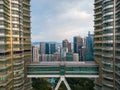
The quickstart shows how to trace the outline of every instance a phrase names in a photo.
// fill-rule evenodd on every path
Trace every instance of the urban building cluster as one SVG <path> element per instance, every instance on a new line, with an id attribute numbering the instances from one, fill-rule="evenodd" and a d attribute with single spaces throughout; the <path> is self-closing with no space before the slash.
<path id="1" fill-rule="evenodd" d="M 94 42 L 93 38 L 94 36 L 92 33 L 91 35 L 89 31 L 88 33 L 88 36 L 85 38 L 81 38 L 83 37 L 77 36 L 73 37 L 73 43 L 69 42 L 67 39 L 63 40 L 61 44 L 54 42 L 40 42 L 39 45 L 33 45 L 32 48 L 32 57 L 33 62 L 48 61 L 94 61 L 94 57 L 93 52 L 94 54 L 93 47 L 93 40 Z"/>
<path id="2" fill-rule="evenodd" d="M 58 61 L 62 60 L 71 61 L 71 60 L 78 61 L 88 61 L 95 60 L 95 61 L 99 66 L 99 76 L 100 77 L 95 80 L 95 85 L 94 89 L 97 90 L 120 90 L 120 0 L 94 0 L 94 36 L 89 33 L 87 37 L 86 38 L 82 38 L 79 36 L 75 36 L 73 39 L 73 43 L 71 43 L 67 40 L 66 39 L 62 41 L 62 44 L 55 43 L 51 42 L 40 42 L 39 47 L 37 46 L 32 46 L 32 54 L 34 55 L 31 55 L 31 36 L 30 31 L 31 33 L 30 16 L 30 0 L 0 0 L 0 90 L 31 90 L 32 88 L 31 84 L 31 80 L 27 78 L 27 68 L 26 70 L 27 65 L 31 63 L 31 61 L 35 62 L 46 61 L 52 61 L 56 60 Z M 93 56 L 93 51 L 94 51 L 94 55 Z M 94 44 L 93 46 L 93 42 L 94 40 Z M 32 61 L 31 59 L 32 56 Z M 94 46 L 94 50 L 93 49 Z"/>

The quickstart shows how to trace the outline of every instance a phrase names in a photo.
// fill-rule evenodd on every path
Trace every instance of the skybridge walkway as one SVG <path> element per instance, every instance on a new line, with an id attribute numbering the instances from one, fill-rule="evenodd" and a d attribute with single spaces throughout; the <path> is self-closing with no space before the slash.
<path id="1" fill-rule="evenodd" d="M 99 77 L 99 69 L 98 65 L 94 62 L 91 61 L 87 62 L 80 62 L 70 61 L 72 62 L 68 61 L 57 61 L 53 62 L 47 62 L 31 63 L 31 64 L 27 66 L 27 76 L 30 78 L 37 78 L 52 77 L 60 77 L 60 80 L 59 80 L 57 85 L 55 89 L 56 90 L 58 90 L 59 87 L 62 81 L 63 81 L 68 89 L 69 90 L 71 90 L 65 78 L 67 77 L 72 78 L 78 77 L 81 78 L 95 78 Z"/>

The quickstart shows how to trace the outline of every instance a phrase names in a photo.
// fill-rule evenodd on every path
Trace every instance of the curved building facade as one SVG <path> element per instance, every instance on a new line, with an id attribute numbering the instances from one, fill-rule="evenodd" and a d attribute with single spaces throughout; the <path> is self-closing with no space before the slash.
<path id="1" fill-rule="evenodd" d="M 102 78 L 101 80 L 102 76 L 102 66 L 101 62 L 102 58 L 102 0 L 95 0 L 94 7 L 95 7 L 94 12 L 94 29 L 95 27 L 94 34 L 94 57 L 95 61 L 99 64 L 99 79 L 98 77 L 95 81 L 95 85 L 94 89 L 97 90 L 101 90 L 102 86 Z"/>
<path id="2" fill-rule="evenodd" d="M 101 58 L 100 61 L 99 58 L 98 60 L 95 56 L 95 59 L 98 63 L 98 61 L 99 59 L 99 61 L 100 69 L 100 78 L 97 80 L 101 81 L 99 83 L 96 79 L 96 84 L 95 89 L 97 90 L 120 90 L 120 66 L 119 68 L 120 62 L 120 41 L 119 43 L 120 35 L 120 0 L 101 0 L 101 2 L 102 2 L 100 6 L 102 7 L 101 10 L 102 14 L 101 19 L 102 17 L 101 28 L 102 26 L 101 31 L 100 29 L 102 35 L 101 36 L 101 41 L 102 39 L 100 50 L 102 52 L 98 54 L 102 57 Z M 95 25 L 95 32 L 97 31 L 96 26 L 96 22 Z M 97 33 L 96 35 L 95 33 L 95 38 L 98 37 Z M 95 3 L 99 1 L 100 0 L 95 0 Z M 100 85 L 99 89 L 98 89 L 97 85 Z M 95 49 L 97 48 L 93 48 L 96 50 L 97 53 L 99 51 Z M 96 6 L 95 9 L 96 11 Z M 96 54 L 94 55 L 96 56 Z M 95 44 L 96 46 L 96 43 Z"/>
<path id="3" fill-rule="evenodd" d="M 30 0 L 0 0 L 0 90 L 31 90 L 31 83 L 30 79 L 27 79 L 26 69 L 26 65 L 31 62 L 31 46 L 30 29 Z"/>

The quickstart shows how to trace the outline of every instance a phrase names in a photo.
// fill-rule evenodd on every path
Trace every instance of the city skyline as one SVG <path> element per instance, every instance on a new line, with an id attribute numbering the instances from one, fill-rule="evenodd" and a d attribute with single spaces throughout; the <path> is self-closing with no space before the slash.
<path id="1" fill-rule="evenodd" d="M 36 2 L 32 0 L 0 0 L 0 90 L 62 90 L 109 90 L 120 90 L 120 0 L 58 0 L 36 0 Z M 56 78 L 54 85 L 50 83 L 49 78 Z M 60 83 L 63 82 L 66 87 L 63 87 L 63 84 Z M 75 80 L 71 78 L 77 78 Z"/>
<path id="2" fill-rule="evenodd" d="M 54 0 L 50 1 L 46 0 L 42 0 L 38 1 L 35 1 L 37 2 L 31 1 L 31 13 L 32 19 L 31 17 L 32 25 L 32 41 L 55 41 L 59 42 L 62 40 L 67 38 L 70 41 L 74 40 L 71 38 L 74 36 L 79 36 L 77 35 L 84 37 L 86 36 L 88 31 L 91 31 L 93 34 L 93 8 L 94 8 L 93 4 L 94 0 L 84 1 L 86 0 L 74 0 L 76 1 L 70 0 L 62 0 L 58 1 Z M 86 6 L 87 4 L 87 8 Z"/>

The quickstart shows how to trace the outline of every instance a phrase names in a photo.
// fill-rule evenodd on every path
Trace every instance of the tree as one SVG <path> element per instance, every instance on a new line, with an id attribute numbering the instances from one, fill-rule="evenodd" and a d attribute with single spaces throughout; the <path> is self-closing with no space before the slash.
<path id="1" fill-rule="evenodd" d="M 32 81 L 32 85 L 35 90 L 52 90 L 51 87 L 51 85 L 47 80 L 39 78 L 33 78 Z"/>

